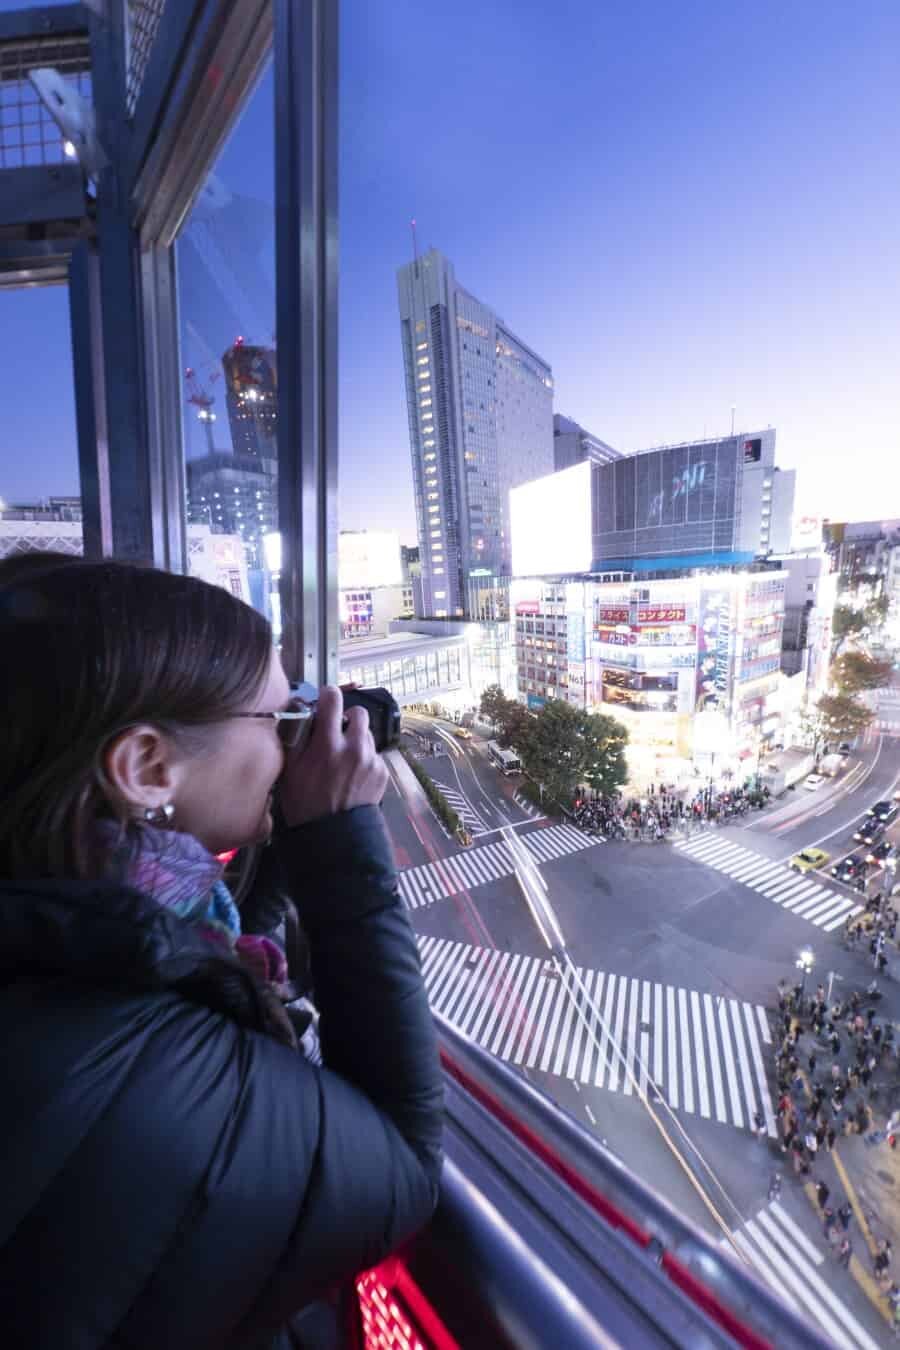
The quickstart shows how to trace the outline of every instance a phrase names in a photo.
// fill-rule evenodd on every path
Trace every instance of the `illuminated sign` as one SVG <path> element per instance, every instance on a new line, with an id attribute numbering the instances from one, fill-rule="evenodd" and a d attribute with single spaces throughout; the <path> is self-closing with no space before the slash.
<path id="1" fill-rule="evenodd" d="M 758 462 L 761 460 L 761 438 L 745 439 L 743 445 L 743 458 L 745 463 Z"/>
<path id="2" fill-rule="evenodd" d="M 686 610 L 684 606 L 639 606 L 637 620 L 639 624 L 645 623 L 650 624 L 672 622 L 684 622 L 686 615 Z"/>
<path id="3" fill-rule="evenodd" d="M 594 625 L 594 636 L 596 641 L 615 646 L 624 646 L 633 645 L 637 642 L 636 634 L 628 632 L 620 632 L 615 629 Z"/>
<path id="4" fill-rule="evenodd" d="M 698 635 L 698 658 L 696 692 L 696 711 L 706 709 L 727 712 L 731 663 L 731 640 L 732 632 L 731 599 L 728 590 L 705 590 L 701 594 L 700 612 L 701 618 Z"/>
<path id="5" fill-rule="evenodd" d="M 524 615 L 534 616 L 540 613 L 540 604 L 536 601 L 518 602 L 515 607 L 515 612 L 517 616 Z"/>
<path id="6" fill-rule="evenodd" d="M 597 619 L 598 623 L 616 624 L 621 623 L 628 623 L 629 619 L 629 606 L 616 607 L 602 606 L 597 608 Z"/>

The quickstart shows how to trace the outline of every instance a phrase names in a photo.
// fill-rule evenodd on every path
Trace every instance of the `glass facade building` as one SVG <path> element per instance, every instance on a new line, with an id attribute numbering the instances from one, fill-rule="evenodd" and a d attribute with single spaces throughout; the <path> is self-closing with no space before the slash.
<path id="1" fill-rule="evenodd" d="M 664 557 L 705 553 L 731 553 L 736 547 L 736 524 L 740 510 L 738 492 L 743 451 L 740 438 L 730 438 L 719 442 L 667 447 L 634 455 L 597 467 L 593 476 L 594 512 L 594 560 L 607 566 L 615 559 Z"/>
<path id="2" fill-rule="evenodd" d="M 553 471 L 552 369 L 504 325 L 491 310 L 457 283 L 452 264 L 435 249 L 398 270 L 398 291 L 422 587 L 422 615 L 428 617 L 506 618 L 505 583 L 511 572 L 509 493 L 513 487 Z"/>

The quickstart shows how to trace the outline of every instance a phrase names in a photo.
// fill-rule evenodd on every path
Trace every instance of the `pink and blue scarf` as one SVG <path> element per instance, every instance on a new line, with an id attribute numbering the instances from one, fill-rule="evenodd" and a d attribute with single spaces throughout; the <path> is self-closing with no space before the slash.
<path id="1" fill-rule="evenodd" d="M 112 821 L 100 823 L 100 834 L 112 866 L 123 882 L 196 926 L 211 944 L 235 953 L 260 981 L 274 985 L 279 989 L 286 984 L 288 976 L 286 958 L 276 943 L 266 937 L 242 934 L 240 914 L 224 881 L 222 864 L 189 834 L 142 825 L 137 840 L 124 834 Z"/>

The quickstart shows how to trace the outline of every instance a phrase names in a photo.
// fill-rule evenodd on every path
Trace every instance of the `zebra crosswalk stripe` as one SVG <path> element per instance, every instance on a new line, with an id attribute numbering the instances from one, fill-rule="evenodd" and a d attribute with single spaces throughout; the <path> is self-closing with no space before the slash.
<path id="1" fill-rule="evenodd" d="M 786 867 L 784 863 L 766 859 L 739 845 L 718 836 L 705 836 L 699 839 L 678 841 L 674 847 L 683 854 L 725 873 L 776 904 L 830 932 L 861 912 L 863 906 L 857 905 L 848 897 L 831 890 L 816 877 L 800 875 Z"/>
<path id="2" fill-rule="evenodd" d="M 433 937 L 419 937 L 422 968 L 430 1003 L 462 1032 L 504 1060 L 626 1095 L 659 1094 L 671 1107 L 739 1128 L 751 1127 L 758 1101 L 774 1138 L 774 1113 L 763 1066 L 759 1031 L 766 1023 L 764 1009 L 733 999 L 718 999 L 718 1013 L 710 995 L 606 971 L 561 965 L 543 958 L 493 950 Z"/>
<path id="3" fill-rule="evenodd" d="M 774 1201 L 732 1233 L 733 1240 L 745 1259 L 784 1300 L 798 1312 L 809 1314 L 836 1346 L 852 1350 L 876 1350 L 877 1343 L 851 1312 L 831 1286 L 831 1280 L 819 1271 L 826 1259 L 788 1214 L 780 1202 Z"/>
<path id="4" fill-rule="evenodd" d="M 473 805 L 469 801 L 459 789 L 440 784 L 439 789 L 450 805 L 467 827 L 476 835 L 488 832 L 489 827 Z"/>
<path id="5" fill-rule="evenodd" d="M 510 849 L 505 842 L 493 842 L 404 870 L 399 874 L 399 892 L 406 906 L 411 909 L 428 906 L 441 899 L 513 874 L 516 866 Z M 555 825 L 517 836 L 539 866 L 571 853 L 595 846 L 600 841 L 584 835 L 566 825 Z"/>

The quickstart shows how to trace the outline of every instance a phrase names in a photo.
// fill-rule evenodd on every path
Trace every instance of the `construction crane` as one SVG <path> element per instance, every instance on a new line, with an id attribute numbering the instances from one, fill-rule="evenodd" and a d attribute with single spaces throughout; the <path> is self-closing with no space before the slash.
<path id="1" fill-rule="evenodd" d="M 188 367 L 185 371 L 185 380 L 188 391 L 187 401 L 197 408 L 197 415 L 204 427 L 209 454 L 213 454 L 215 450 L 213 435 L 213 424 L 216 419 L 216 414 L 212 410 L 215 400 L 208 388 L 201 384 L 193 367 Z M 219 378 L 219 372 L 213 372 L 210 378 L 210 384 Z"/>

